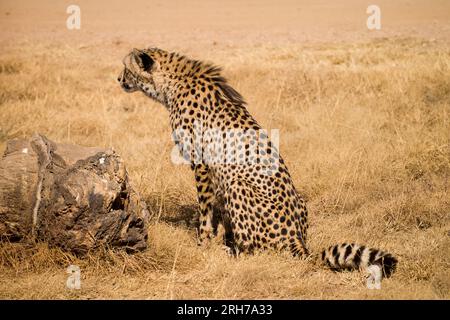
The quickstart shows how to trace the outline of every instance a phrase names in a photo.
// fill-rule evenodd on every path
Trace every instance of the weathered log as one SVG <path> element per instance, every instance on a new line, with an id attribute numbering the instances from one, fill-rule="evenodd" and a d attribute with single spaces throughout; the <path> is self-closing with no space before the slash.
<path id="1" fill-rule="evenodd" d="M 31 139 L 16 139 L 9 141 L 3 157 L 0 162 L 0 237 L 15 241 L 30 237 L 40 240 L 78 254 L 82 254 L 101 245 L 106 245 L 124 247 L 132 251 L 141 250 L 147 248 L 147 227 L 149 215 L 146 205 L 131 186 L 123 161 L 113 150 L 56 143 L 36 133 Z"/>

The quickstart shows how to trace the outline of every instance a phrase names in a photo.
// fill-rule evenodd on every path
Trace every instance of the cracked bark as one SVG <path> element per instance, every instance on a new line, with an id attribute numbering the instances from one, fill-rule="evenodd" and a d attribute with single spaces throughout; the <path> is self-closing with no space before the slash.
<path id="1" fill-rule="evenodd" d="M 78 254 L 82 254 L 101 245 L 123 247 L 130 251 L 142 250 L 147 247 L 147 229 L 149 214 L 146 205 L 131 186 L 126 169 L 120 156 L 111 150 L 56 143 L 36 133 L 31 139 L 14 139 L 8 142 L 4 155 L 0 162 L 0 237 L 7 238 L 11 241 L 19 241 L 31 236 L 36 239 Z"/>

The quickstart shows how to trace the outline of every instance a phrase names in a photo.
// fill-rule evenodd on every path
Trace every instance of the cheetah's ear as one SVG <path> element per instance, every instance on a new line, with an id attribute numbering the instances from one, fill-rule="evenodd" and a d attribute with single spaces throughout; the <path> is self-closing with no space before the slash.
<path id="1" fill-rule="evenodd" d="M 138 49 L 133 49 L 132 53 L 138 65 L 145 71 L 149 72 L 152 68 L 155 62 L 150 56 L 143 51 Z"/>

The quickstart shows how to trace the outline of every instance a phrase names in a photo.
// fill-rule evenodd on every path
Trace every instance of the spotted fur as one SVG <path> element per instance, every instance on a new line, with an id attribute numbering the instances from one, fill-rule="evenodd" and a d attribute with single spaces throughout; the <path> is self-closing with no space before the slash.
<path id="1" fill-rule="evenodd" d="M 289 250 L 295 256 L 304 256 L 309 255 L 307 244 L 308 215 L 304 199 L 298 194 L 285 164 L 277 149 L 266 135 L 259 134 L 261 127 L 246 109 L 246 103 L 240 94 L 227 83 L 218 67 L 159 49 L 153 48 L 141 50 L 135 49 L 125 57 L 123 70 L 118 79 L 123 89 L 127 92 L 140 91 L 164 105 L 169 112 L 174 139 L 183 157 L 189 161 L 194 172 L 200 210 L 199 242 L 205 244 L 214 236 L 212 221 L 214 203 L 222 202 L 229 221 L 230 231 L 233 237 L 232 248 L 247 253 L 263 249 Z M 398 262 L 392 255 L 379 250 L 353 244 L 340 244 L 324 250 L 321 255 L 322 261 L 332 269 L 363 269 L 375 264 L 380 265 L 386 276 L 390 275 Z M 230 132 L 235 129 L 240 130 L 236 134 L 236 161 L 232 163 L 208 161 L 208 158 L 195 161 L 198 154 L 213 146 L 218 146 L 219 153 L 224 151 L 219 135 L 207 136 L 206 131 Z M 249 150 L 256 145 L 263 158 L 254 159 Z M 197 136 L 202 136 L 199 149 L 194 142 Z"/>

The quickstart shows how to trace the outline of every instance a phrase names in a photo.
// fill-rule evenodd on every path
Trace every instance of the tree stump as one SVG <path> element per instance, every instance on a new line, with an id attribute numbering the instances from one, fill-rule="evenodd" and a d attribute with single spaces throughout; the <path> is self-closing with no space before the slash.
<path id="1" fill-rule="evenodd" d="M 101 245 L 123 247 L 130 251 L 144 250 L 147 246 L 147 227 L 149 215 L 146 205 L 132 188 L 122 159 L 113 150 L 56 143 L 37 133 L 31 139 L 14 139 L 9 141 L 3 157 L 0 162 L 0 237 L 13 241 L 18 241 L 29 237 L 46 242 L 77 254 L 84 254 L 88 251 Z"/>

